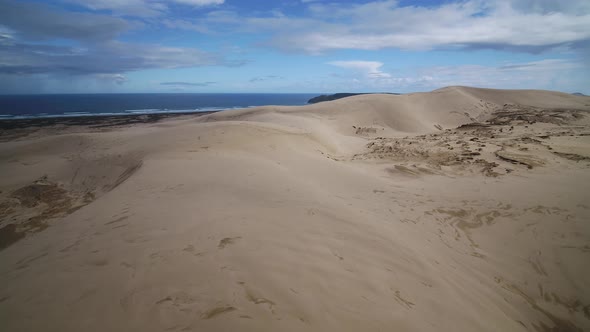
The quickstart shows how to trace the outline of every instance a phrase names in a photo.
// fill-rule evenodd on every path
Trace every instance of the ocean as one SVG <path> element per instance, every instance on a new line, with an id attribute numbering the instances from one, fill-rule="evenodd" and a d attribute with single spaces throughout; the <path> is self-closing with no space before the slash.
<path id="1" fill-rule="evenodd" d="M 177 94 L 66 94 L 44 95 L 0 95 L 0 119 L 16 119 L 83 116 L 110 115 L 143 114 L 186 112 L 197 112 L 223 110 L 268 105 L 305 105 L 309 99 L 318 94 L 261 94 L 257 93 L 245 94 L 232 93 L 228 94 L 197 94 L 179 93 Z"/>

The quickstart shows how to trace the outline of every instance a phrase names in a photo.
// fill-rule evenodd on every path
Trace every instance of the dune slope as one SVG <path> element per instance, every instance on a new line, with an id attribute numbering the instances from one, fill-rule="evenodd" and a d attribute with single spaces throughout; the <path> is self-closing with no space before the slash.
<path id="1" fill-rule="evenodd" d="M 273 106 L 222 112 L 188 120 L 170 120 L 156 124 L 129 126 L 101 132 L 79 130 L 57 134 L 40 132 L 0 144 L 0 245 L 0 320 L 7 331 L 238 331 L 453 331 L 581 331 L 590 329 L 590 223 L 590 98 L 545 91 L 514 91 L 453 87 L 407 95 L 365 95 L 300 107 Z"/>

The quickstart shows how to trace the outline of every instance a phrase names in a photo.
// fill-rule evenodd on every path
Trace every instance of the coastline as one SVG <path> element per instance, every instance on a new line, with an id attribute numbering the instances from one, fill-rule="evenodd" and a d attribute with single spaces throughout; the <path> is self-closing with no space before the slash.
<path id="1" fill-rule="evenodd" d="M 90 126 L 96 128 L 156 122 L 165 119 L 174 118 L 182 116 L 191 116 L 198 117 L 222 111 L 222 110 L 209 111 L 189 112 L 145 113 L 115 115 L 111 114 L 107 115 L 102 114 L 78 116 L 60 116 L 44 117 L 14 118 L 0 119 L 0 130 L 20 129 L 32 126 L 37 127 L 43 127 L 60 125 L 73 126 Z"/>
<path id="2" fill-rule="evenodd" d="M 106 115 L 50 117 L 39 117 L 23 119 L 0 119 L 0 142 L 5 142 L 29 136 L 31 134 L 40 130 L 44 130 L 43 135 L 49 135 L 50 131 L 59 132 L 70 132 L 75 131 L 74 128 L 79 128 L 79 131 L 100 131 L 112 128 L 155 123 L 165 120 L 173 119 L 192 118 L 196 118 L 222 111 L 221 109 L 216 111 L 194 112 L 179 112 L 140 114 Z"/>
<path id="3" fill-rule="evenodd" d="M 0 119 L 11 119 L 65 117 L 140 114 L 204 112 L 248 108 L 269 105 L 281 105 L 288 106 L 305 105 L 314 94 L 282 94 L 264 93 L 242 94 L 229 93 L 225 94 L 201 94 L 197 93 L 181 94 L 166 94 L 151 93 L 147 94 L 86 94 L 24 95 L 0 95 Z"/>

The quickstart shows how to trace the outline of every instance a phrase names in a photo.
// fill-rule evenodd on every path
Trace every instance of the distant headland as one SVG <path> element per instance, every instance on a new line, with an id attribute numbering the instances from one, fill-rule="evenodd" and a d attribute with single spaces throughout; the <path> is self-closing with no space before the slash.
<path id="1" fill-rule="evenodd" d="M 332 94 L 322 95 L 311 98 L 308 102 L 308 104 L 313 104 L 321 102 L 330 101 L 353 96 L 371 94 L 386 94 L 399 95 L 399 93 L 335 93 L 337 94 Z"/>

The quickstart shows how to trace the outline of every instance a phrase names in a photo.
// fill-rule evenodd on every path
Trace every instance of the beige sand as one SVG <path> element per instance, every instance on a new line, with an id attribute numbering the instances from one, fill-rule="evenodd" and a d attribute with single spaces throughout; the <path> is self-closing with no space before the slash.
<path id="1" fill-rule="evenodd" d="M 0 144 L 0 245 L 0 322 L 3 331 L 580 331 L 590 329 L 590 98 L 545 91 L 510 91 L 452 87 L 427 93 L 360 96 L 302 107 L 269 107 L 223 112 L 194 119 L 183 119 L 104 130 L 44 129 Z"/>

